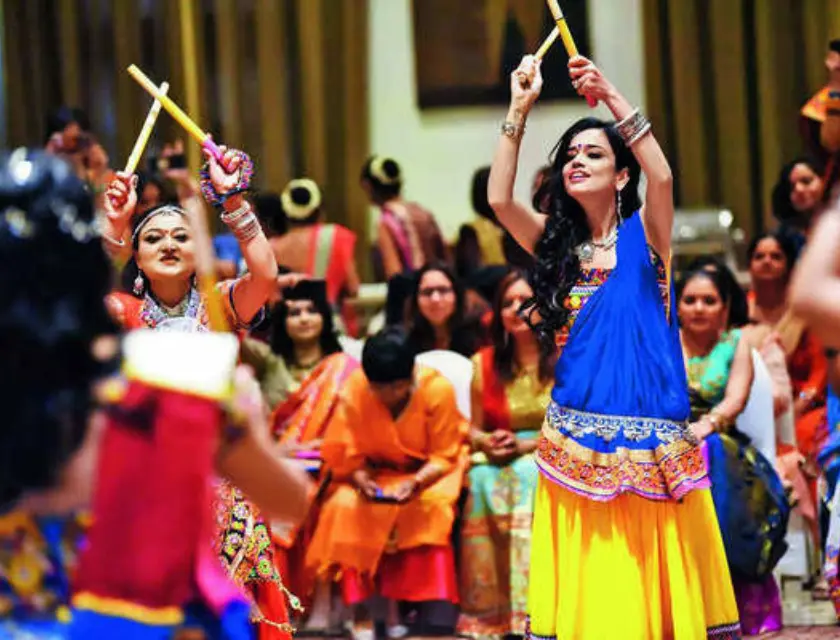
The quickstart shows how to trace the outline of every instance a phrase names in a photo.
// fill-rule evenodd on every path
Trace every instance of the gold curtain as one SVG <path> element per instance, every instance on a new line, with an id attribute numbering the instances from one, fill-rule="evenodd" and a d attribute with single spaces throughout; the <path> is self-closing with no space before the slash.
<path id="1" fill-rule="evenodd" d="M 823 62 L 829 39 L 840 37 L 840 0 L 644 0 L 643 13 L 648 111 L 674 169 L 677 204 L 682 207 L 724 206 L 732 210 L 738 224 L 749 233 L 774 225 L 769 206 L 770 194 L 781 166 L 805 150 L 799 137 L 798 112 L 803 103 L 826 82 Z"/>
<path id="2" fill-rule="evenodd" d="M 94 133 L 109 153 L 113 167 L 122 167 L 152 100 L 124 71 L 129 64 L 136 63 L 156 82 L 170 81 L 169 95 L 220 142 L 247 150 L 257 163 L 257 188 L 279 192 L 290 178 L 306 175 L 318 181 L 324 191 L 326 218 L 357 231 L 359 264 L 366 264 L 368 205 L 357 179 L 367 153 L 367 0 L 31 0 L 2 0 L 7 135 L 3 147 L 43 145 L 47 113 L 61 105 L 79 106 L 89 114 Z M 164 112 L 159 121 L 148 152 L 185 134 Z M 200 159 L 198 145 L 188 144 L 190 165 L 196 169 Z"/>

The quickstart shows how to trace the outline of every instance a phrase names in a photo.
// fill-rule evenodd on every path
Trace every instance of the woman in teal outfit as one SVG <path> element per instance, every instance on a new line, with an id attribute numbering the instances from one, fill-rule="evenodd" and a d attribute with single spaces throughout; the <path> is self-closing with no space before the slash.
<path id="1" fill-rule="evenodd" d="M 740 329 L 727 326 L 733 293 L 724 272 L 701 269 L 690 273 L 678 284 L 678 310 L 689 385 L 692 420 L 706 428 L 704 449 L 709 465 L 713 496 L 732 574 L 742 629 L 745 635 L 753 635 L 782 629 L 782 614 L 779 590 L 770 572 L 780 553 L 779 540 L 784 537 L 787 510 L 774 504 L 773 496 L 783 501 L 784 494 L 772 468 L 735 428 L 735 421 L 747 404 L 753 376 L 751 349 Z M 772 541 L 765 552 L 748 541 Z"/>

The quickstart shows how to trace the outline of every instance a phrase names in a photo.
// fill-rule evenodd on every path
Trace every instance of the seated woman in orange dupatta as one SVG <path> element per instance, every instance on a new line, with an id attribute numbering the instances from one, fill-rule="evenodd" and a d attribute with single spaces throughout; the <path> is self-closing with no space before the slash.
<path id="1" fill-rule="evenodd" d="M 323 222 L 322 209 L 322 195 L 317 183 L 308 178 L 299 178 L 289 182 L 280 196 L 282 208 L 289 230 L 282 235 L 271 238 L 270 242 L 278 264 L 289 269 L 326 282 L 326 294 L 330 303 L 340 314 L 348 334 L 354 336 L 358 333 L 358 323 L 352 308 L 344 304 L 344 299 L 356 296 L 360 282 L 355 258 L 356 234 L 342 225 Z"/>
<path id="2" fill-rule="evenodd" d="M 375 594 L 390 600 L 418 602 L 437 600 L 457 602 L 455 568 L 450 536 L 467 463 L 466 440 L 469 425 L 458 409 L 453 387 L 441 374 L 425 368 L 415 368 L 414 353 L 403 331 L 392 327 L 370 338 L 363 349 L 362 370 L 353 372 L 342 391 L 336 416 L 329 426 L 322 449 L 323 458 L 337 483 L 323 506 L 307 555 L 307 565 L 322 575 L 341 578 L 346 603 L 359 603 Z M 377 637 L 385 634 L 385 620 L 373 611 Z"/>
<path id="3" fill-rule="evenodd" d="M 343 353 L 335 332 L 331 307 L 327 299 L 325 282 L 321 280 L 302 280 L 282 290 L 281 299 L 272 307 L 266 342 L 249 337 L 243 340 L 241 354 L 243 362 L 254 368 L 270 413 L 278 412 L 273 429 L 277 437 L 286 431 L 286 422 L 301 406 L 314 387 L 318 387 L 329 373 L 355 364 L 350 357 Z M 325 422 L 319 427 L 307 427 L 307 433 L 322 433 Z M 313 440 L 306 435 L 301 441 Z"/>
<path id="4" fill-rule="evenodd" d="M 320 467 L 320 450 L 324 432 L 335 410 L 341 388 L 350 374 L 358 368 L 358 362 L 343 352 L 335 334 L 324 280 L 303 280 L 283 291 L 282 298 L 273 309 L 271 316 L 270 345 L 250 338 L 244 340 L 241 352 L 243 361 L 254 368 L 272 413 L 270 423 L 273 434 L 284 454 L 297 460 L 316 475 Z M 318 511 L 316 503 L 300 527 L 292 528 L 275 523 L 272 529 L 276 566 L 293 593 L 302 598 L 309 615 L 303 630 L 325 630 L 329 625 L 330 582 L 316 580 L 312 572 L 306 572 L 304 565 L 305 551 L 317 520 Z M 312 595 L 315 602 L 308 603 Z"/>

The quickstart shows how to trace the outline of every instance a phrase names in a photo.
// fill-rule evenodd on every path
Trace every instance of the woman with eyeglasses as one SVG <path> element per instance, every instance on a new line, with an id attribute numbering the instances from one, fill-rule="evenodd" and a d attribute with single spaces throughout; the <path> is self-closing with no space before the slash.
<path id="1" fill-rule="evenodd" d="M 449 267 L 441 263 L 430 263 L 423 266 L 416 275 L 416 285 L 410 304 L 408 323 L 410 341 L 414 346 L 417 353 L 433 350 L 449 350 L 470 357 L 485 342 L 482 327 L 466 319 L 466 295 L 463 287 Z"/>

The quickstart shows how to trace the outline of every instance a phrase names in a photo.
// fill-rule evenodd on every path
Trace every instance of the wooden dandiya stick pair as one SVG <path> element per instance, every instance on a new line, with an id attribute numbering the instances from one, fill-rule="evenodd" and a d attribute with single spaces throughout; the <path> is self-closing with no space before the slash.
<path id="1" fill-rule="evenodd" d="M 547 4 L 550 11 L 555 22 L 555 26 L 536 52 L 535 57 L 538 61 L 542 59 L 559 36 L 560 37 L 568 54 L 569 58 L 579 55 L 577 48 L 562 10 L 559 5 L 558 0 L 547 0 Z M 587 102 L 590 107 L 595 107 L 598 103 L 593 99 L 587 97 Z"/>
<path id="2" fill-rule="evenodd" d="M 182 110 L 167 96 L 169 85 L 165 82 L 158 87 L 135 65 L 131 65 L 128 69 L 129 74 L 150 94 L 154 97 L 154 101 L 126 164 L 125 173 L 130 174 L 134 173 L 150 137 L 160 111 L 162 107 L 194 138 L 218 161 L 222 160 L 222 151 L 213 141 L 210 135 L 206 133 Z M 214 256 L 211 237 L 202 211 L 192 209 L 192 203 L 187 204 L 190 209 L 187 213 L 193 225 L 196 244 L 196 272 L 199 292 L 204 296 L 211 330 L 223 333 L 229 329 L 220 295 L 216 287 Z"/>

